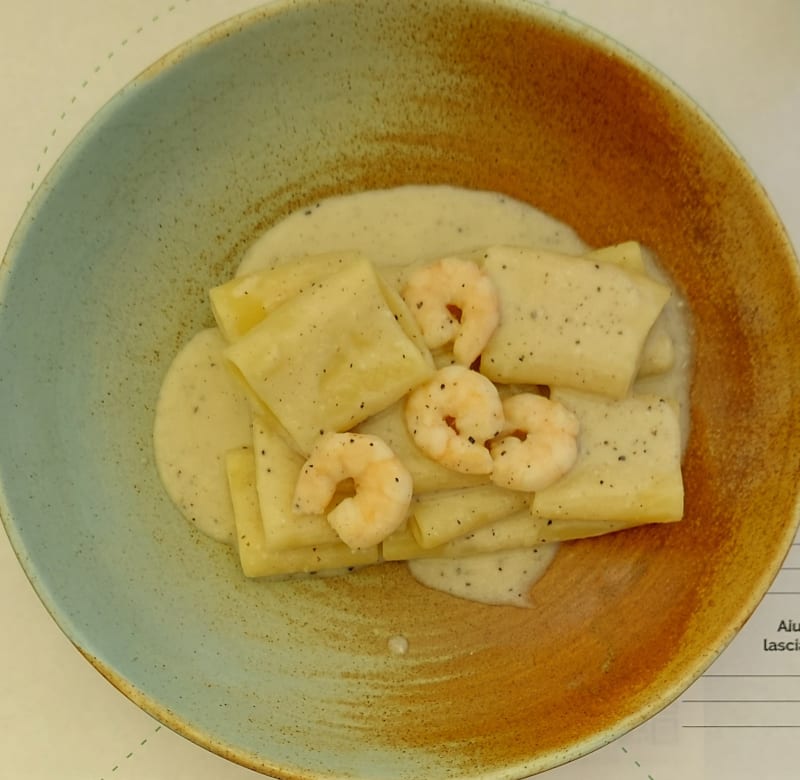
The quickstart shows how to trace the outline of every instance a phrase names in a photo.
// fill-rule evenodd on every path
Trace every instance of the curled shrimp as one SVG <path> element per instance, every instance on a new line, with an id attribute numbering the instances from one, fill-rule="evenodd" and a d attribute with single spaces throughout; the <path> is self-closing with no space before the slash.
<path id="1" fill-rule="evenodd" d="M 412 477 L 406 468 L 382 439 L 374 435 L 350 433 L 327 433 L 316 442 L 302 468 L 295 488 L 293 506 L 296 513 L 325 514 L 340 484 L 352 478 L 355 494 L 342 499 L 334 508 L 327 512 L 327 520 L 345 544 L 354 549 L 370 547 L 380 542 L 400 526 L 406 517 L 413 491 Z"/>
<path id="2" fill-rule="evenodd" d="M 500 321 L 500 303 L 498 294 L 490 277 L 474 262 L 450 256 L 423 267 L 411 275 L 401 295 L 417 320 L 426 343 L 432 350 L 451 343 L 456 362 L 469 367 L 477 359 Z"/>
<path id="3" fill-rule="evenodd" d="M 503 426 L 502 404 L 496 388 L 490 380 L 477 372 L 460 365 L 450 365 L 439 370 L 426 382 L 413 390 L 406 400 L 405 417 L 408 430 L 417 446 L 430 458 L 451 469 L 462 473 L 487 474 L 493 470 L 492 456 L 485 443 L 499 434 Z"/>
<path id="4" fill-rule="evenodd" d="M 499 486 L 511 489 L 532 492 L 543 489 L 556 481 L 570 470 L 577 459 L 579 424 L 577 417 L 560 403 L 534 393 L 522 393 L 507 398 L 502 402 L 505 419 L 505 425 L 501 435 L 489 444 L 493 463 L 491 480 Z"/>

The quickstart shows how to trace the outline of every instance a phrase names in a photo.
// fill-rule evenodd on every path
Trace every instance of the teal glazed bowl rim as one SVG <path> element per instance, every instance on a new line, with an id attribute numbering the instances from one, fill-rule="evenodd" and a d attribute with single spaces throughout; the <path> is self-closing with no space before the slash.
<path id="1" fill-rule="evenodd" d="M 551 9 L 519 0 L 447 0 L 387 4 L 373 0 L 280 0 L 230 19 L 169 53 L 123 88 L 80 132 L 34 194 L 0 266 L 0 408 L 4 429 L 0 465 L 0 515 L 21 565 L 51 616 L 83 655 L 128 698 L 175 731 L 227 759 L 280 778 L 523 778 L 587 754 L 643 723 L 677 697 L 717 658 L 754 610 L 782 565 L 798 526 L 800 451 L 799 345 L 800 297 L 796 256 L 767 196 L 714 124 L 664 76 L 607 37 Z M 234 552 L 196 533 L 167 501 L 155 468 L 150 435 L 158 387 L 171 358 L 193 333 L 210 322 L 205 291 L 230 275 L 250 242 L 281 215 L 329 195 L 419 182 L 505 192 L 570 223 L 593 246 L 636 237 L 655 249 L 688 297 L 698 326 L 691 438 L 686 460 L 687 519 L 673 528 L 645 528 L 565 545 L 534 592 L 534 609 L 492 608 L 452 599 L 417 586 L 400 567 L 381 567 L 348 577 L 264 584 L 241 577 Z M 386 642 L 401 633 L 410 639 L 408 656 L 391 655 Z"/>

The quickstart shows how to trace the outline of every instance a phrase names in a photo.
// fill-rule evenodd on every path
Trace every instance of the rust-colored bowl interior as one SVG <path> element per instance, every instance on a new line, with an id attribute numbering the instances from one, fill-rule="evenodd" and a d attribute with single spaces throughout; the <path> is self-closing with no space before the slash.
<path id="1" fill-rule="evenodd" d="M 143 650 L 133 659 L 114 643 L 98 640 L 89 616 L 67 598 L 69 577 L 59 567 L 37 568 L 36 541 L 14 530 L 49 606 L 87 656 L 128 695 L 176 729 L 233 760 L 280 777 L 521 777 L 586 753 L 648 718 L 680 694 L 718 655 L 752 613 L 781 565 L 797 527 L 800 462 L 800 289 L 796 259 L 766 195 L 717 128 L 672 85 L 621 48 L 547 10 L 516 2 L 343 2 L 279 4 L 229 23 L 150 69 L 94 125 L 63 166 L 86 172 L 89 155 L 110 125 L 123 134 L 131 169 L 116 168 L 112 182 L 99 165 L 92 167 L 83 199 L 61 202 L 59 229 L 73 230 L 69 220 L 117 220 L 118 233 L 102 241 L 119 243 L 119 262 L 89 283 L 88 294 L 114 279 L 118 304 L 113 322 L 97 313 L 95 322 L 119 334 L 136 366 L 112 364 L 107 385 L 129 383 L 147 403 L 133 411 L 120 402 L 106 435 L 147 440 L 157 385 L 176 347 L 209 316 L 203 291 L 229 275 L 252 239 L 286 212 L 324 196 L 409 183 L 443 183 L 506 193 L 569 223 L 592 246 L 636 238 L 655 251 L 689 301 L 696 330 L 690 437 L 685 459 L 686 515 L 680 524 L 647 527 L 565 545 L 533 593 L 534 609 L 482 606 L 423 589 L 398 565 L 366 570 L 345 578 L 274 585 L 242 582 L 232 558 L 189 532 L 163 498 L 154 471 L 141 476 L 141 455 L 120 454 L 107 481 L 123 495 L 136 471 L 138 509 L 125 515 L 148 529 L 143 539 L 118 528 L 82 530 L 84 549 L 104 544 L 103 534 L 122 533 L 131 556 L 166 564 L 159 587 L 165 616 L 197 587 L 198 560 L 219 601 L 202 594 L 209 616 L 204 641 L 223 657 L 215 672 L 194 668 L 178 645 L 155 641 L 166 671 Z M 143 597 L 135 603 L 137 632 L 193 632 L 191 609 L 183 610 L 178 625 L 149 618 L 155 608 Z M 98 575 L 97 590 L 113 603 L 116 571 L 133 572 L 116 552 Z M 231 704 L 222 720 L 200 694 L 203 676 Z M 387 659 L 386 637 L 407 636 L 408 657 Z M 9 523 L 22 529 L 22 502 L 9 493 Z M 38 202 L 39 217 L 58 200 L 59 181 Z M 249 690 L 236 674 L 245 657 L 257 681 Z M 146 304 L 157 320 L 143 329 L 136 325 Z M 133 193 L 124 203 L 102 195 L 106 189 Z M 20 260 L 13 283 L 22 291 L 27 279 Z M 192 677 L 192 695 L 180 690 L 179 676 Z M 132 115 L 161 118 L 136 125 Z"/>

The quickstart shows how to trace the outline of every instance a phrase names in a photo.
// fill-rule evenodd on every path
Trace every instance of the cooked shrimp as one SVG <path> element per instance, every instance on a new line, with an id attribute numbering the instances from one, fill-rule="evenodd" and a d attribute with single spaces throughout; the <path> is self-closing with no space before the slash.
<path id="1" fill-rule="evenodd" d="M 312 449 L 301 470 L 294 493 L 293 506 L 296 512 L 310 514 L 325 514 L 340 484 L 352 478 L 355 494 L 345 498 L 327 513 L 327 520 L 345 544 L 354 549 L 370 547 L 380 542 L 400 526 L 406 517 L 413 491 L 412 477 L 404 465 L 382 439 L 374 435 L 349 433 L 329 433 L 322 436 Z"/>
<path id="2" fill-rule="evenodd" d="M 421 268 L 411 276 L 402 292 L 403 298 L 417 320 L 427 345 L 434 350 L 452 342 L 453 355 L 458 363 L 469 367 L 477 359 L 500 321 L 500 305 L 498 293 L 490 277 L 474 262 L 456 257 L 448 257 Z"/>
<path id="3" fill-rule="evenodd" d="M 405 411 L 406 425 L 415 443 L 426 455 L 450 469 L 464 473 L 487 474 L 492 470 L 492 457 L 485 443 L 499 434 L 503 426 L 503 413 L 501 400 L 493 383 L 482 375 L 461 365 L 451 365 L 438 370 L 432 378 L 412 391 L 406 400 Z"/>
<path id="4" fill-rule="evenodd" d="M 577 459 L 579 424 L 577 417 L 560 403 L 533 393 L 522 393 L 503 400 L 505 424 L 502 434 L 490 444 L 493 466 L 491 480 L 497 485 L 511 489 L 531 492 L 543 489 L 556 481 L 571 469 Z"/>

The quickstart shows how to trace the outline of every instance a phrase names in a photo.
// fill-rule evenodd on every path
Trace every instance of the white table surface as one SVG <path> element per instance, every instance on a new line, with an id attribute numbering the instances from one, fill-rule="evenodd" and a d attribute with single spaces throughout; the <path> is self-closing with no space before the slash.
<path id="1" fill-rule="evenodd" d="M 4 249 L 29 199 L 58 155 L 91 116 L 128 80 L 166 51 L 214 23 L 259 3 L 249 0 L 4 0 L 0 14 L 0 178 L 0 249 Z M 19 566 L 4 533 L 0 534 L 0 778 L 27 780 L 243 780 L 259 776 L 209 753 L 161 726 L 118 693 L 77 652 L 42 607 Z M 664 71 L 709 113 L 747 160 L 767 190 L 796 246 L 800 241 L 800 0 L 553 0 L 549 4 L 606 31 Z M 766 643 L 800 637 L 777 630 L 781 618 L 800 622 L 800 545 L 796 544 L 771 590 L 742 632 L 716 663 L 686 694 L 644 726 L 592 755 L 545 774 L 549 780 L 701 780 L 721 778 L 728 780 L 790 780 L 800 775 L 800 652 L 770 652 Z"/>

